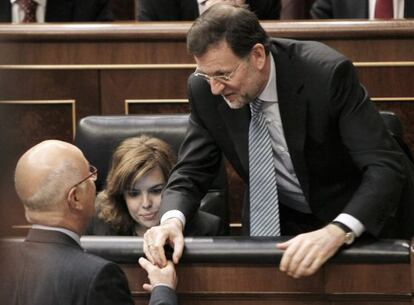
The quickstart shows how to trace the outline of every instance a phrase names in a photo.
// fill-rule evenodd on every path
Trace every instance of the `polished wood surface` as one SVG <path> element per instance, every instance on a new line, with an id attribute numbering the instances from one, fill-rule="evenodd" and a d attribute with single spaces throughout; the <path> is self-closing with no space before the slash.
<path id="1" fill-rule="evenodd" d="M 414 273 L 412 271 L 413 253 L 408 241 L 385 240 L 377 242 L 358 242 L 351 247 L 342 250 L 313 276 L 300 279 L 294 279 L 279 271 L 278 266 L 282 253 L 274 247 L 274 243 L 266 240 L 253 242 L 248 240 L 228 238 L 199 239 L 186 239 L 186 248 L 181 262 L 176 267 L 179 283 L 177 290 L 180 304 L 330 304 L 394 304 L 413 304 L 413 295 L 412 282 Z M 110 242 L 120 248 L 123 258 L 115 256 L 118 251 L 111 249 L 110 257 L 116 261 L 123 262 L 122 267 L 126 273 L 133 294 L 137 304 L 146 304 L 148 295 L 142 290 L 142 283 L 147 281 L 145 273 L 133 263 L 124 260 L 132 261 L 142 254 L 142 242 L 132 239 L 117 243 L 116 239 L 111 238 Z M 105 244 L 105 238 L 83 237 L 82 242 L 89 252 L 105 256 L 109 251 L 99 243 Z M 131 254 L 127 260 L 125 253 Z"/>
<path id="2" fill-rule="evenodd" d="M 188 111 L 188 104 L 171 102 L 186 99 L 186 83 L 188 75 L 195 69 L 194 60 L 186 53 L 185 36 L 191 24 L 187 22 L 153 23 L 126 23 L 98 24 L 66 24 L 0 25 L 0 102 L 22 100 L 32 101 L 53 100 L 75 100 L 75 122 L 85 116 L 95 114 L 182 113 Z M 362 21 L 306 21 L 296 22 L 266 21 L 262 23 L 271 36 L 321 41 L 341 52 L 353 60 L 361 80 L 369 92 L 379 109 L 395 111 L 403 122 L 407 142 L 414 149 L 413 113 L 414 93 L 413 81 L 414 75 L 414 20 L 394 21 Z M 2 180 L 12 181 L 12 168 L 18 156 L 31 145 L 52 135 L 69 141 L 74 132 L 67 130 L 66 123 L 72 120 L 68 113 L 56 121 L 50 121 L 50 115 L 39 106 L 21 121 L 9 122 L 2 131 L 5 139 L 14 139 L 7 142 L 8 148 L 13 153 L 1 162 L 8 164 L 8 170 L 2 174 Z M 231 221 L 237 228 L 240 218 L 243 186 L 229 167 L 231 193 Z M 10 184 L 1 184 L 0 207 L 18 206 L 15 193 Z M 36 125 L 39 117 L 43 125 L 37 131 L 30 127 L 22 137 L 14 137 L 12 130 Z M 19 113 L 18 107 L 7 106 L 7 111 Z M 24 217 L 19 210 L 20 219 L 16 224 L 25 224 Z M 9 231 L 10 227 L 8 223 L 0 228 Z"/>

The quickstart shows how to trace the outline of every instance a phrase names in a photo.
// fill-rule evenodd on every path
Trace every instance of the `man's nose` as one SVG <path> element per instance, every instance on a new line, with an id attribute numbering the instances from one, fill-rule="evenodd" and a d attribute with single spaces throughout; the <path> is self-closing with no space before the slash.
<path id="1" fill-rule="evenodd" d="M 211 78 L 210 81 L 210 85 L 212 94 L 214 95 L 218 95 L 222 94 L 223 90 L 224 90 L 225 86 L 222 82 L 218 81 L 213 78 Z"/>

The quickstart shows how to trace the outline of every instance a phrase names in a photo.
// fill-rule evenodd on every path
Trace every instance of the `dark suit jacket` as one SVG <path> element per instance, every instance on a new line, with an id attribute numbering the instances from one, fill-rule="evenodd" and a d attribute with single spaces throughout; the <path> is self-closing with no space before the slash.
<path id="1" fill-rule="evenodd" d="M 0 252 L 0 300 L 1 304 L 10 305 L 75 305 L 134 304 L 130 294 L 126 278 L 122 270 L 115 264 L 96 256 L 84 252 L 78 244 L 70 237 L 60 232 L 32 229 L 23 243 L 5 243 L 1 245 Z M 151 304 L 176 304 L 174 292 L 156 288 L 153 293 Z"/>
<path id="2" fill-rule="evenodd" d="M 326 223 L 342 212 L 352 215 L 362 222 L 368 232 L 374 235 L 381 235 L 399 205 L 401 197 L 405 199 L 401 206 L 405 218 L 404 237 L 411 237 L 414 232 L 412 218 L 414 214 L 412 202 L 414 198 L 413 167 L 388 132 L 378 112 L 358 80 L 352 63 L 339 53 L 322 44 L 315 42 L 305 42 L 283 39 L 273 39 L 271 51 L 276 63 L 277 87 L 280 112 L 286 140 L 296 174 L 313 214 Z M 212 95 L 208 83 L 192 75 L 189 79 L 188 91 L 191 111 L 188 130 L 180 151 L 179 160 L 171 175 L 163 195 L 162 212 L 173 209 L 179 209 L 189 218 L 196 210 L 197 204 L 217 172 L 222 151 L 247 186 L 249 179 L 248 154 L 248 133 L 250 117 L 249 106 L 236 110 L 230 109 L 221 97 Z M 249 204 L 245 202 L 243 218 L 243 226 L 245 233 L 249 232 Z"/>
<path id="3" fill-rule="evenodd" d="M 138 9 L 138 20 L 141 21 L 185 21 L 183 20 L 191 21 L 196 19 L 199 15 L 198 4 L 197 0 L 141 0 Z M 255 12 L 259 19 L 279 19 L 281 5 L 279 0 L 247 0 L 246 2 L 254 13 Z"/>
<path id="4" fill-rule="evenodd" d="M 184 233 L 185 236 L 213 236 L 224 235 L 225 229 L 221 220 L 218 216 L 202 211 L 198 211 L 194 216 L 186 225 Z M 85 235 L 121 236 L 131 236 L 136 234 L 132 231 L 123 233 L 118 232 L 107 223 L 98 217 L 94 217 L 91 221 L 85 233 Z"/>
<path id="5" fill-rule="evenodd" d="M 365 19 L 369 17 L 368 0 L 316 0 L 311 9 L 311 16 L 316 19 L 330 19 L 334 18 L 339 19 Z M 414 1 L 406 0 L 404 8 L 404 18 L 410 18 L 414 17 Z"/>
<path id="6" fill-rule="evenodd" d="M 109 8 L 109 0 L 48 0 L 46 7 L 45 22 L 77 22 L 100 21 L 112 21 L 114 18 Z M 11 22 L 11 5 L 10 0 L 0 0 L 0 22 Z"/>

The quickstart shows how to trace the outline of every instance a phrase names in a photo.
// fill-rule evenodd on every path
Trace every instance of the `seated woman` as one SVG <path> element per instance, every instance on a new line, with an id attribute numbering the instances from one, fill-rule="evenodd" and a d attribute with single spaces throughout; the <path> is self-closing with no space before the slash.
<path id="1" fill-rule="evenodd" d="M 99 193 L 96 199 L 96 216 L 90 224 L 86 234 L 93 235 L 105 235 L 142 236 L 148 228 L 158 225 L 160 220 L 159 212 L 161 201 L 161 194 L 167 180 L 170 171 L 176 160 L 174 153 L 167 143 L 157 138 L 145 136 L 126 138 L 116 149 L 112 158 L 112 163 L 106 181 L 105 189 Z M 194 221 L 186 225 L 185 234 L 192 236 L 206 236 L 221 235 L 224 229 L 219 217 L 199 210 Z"/>

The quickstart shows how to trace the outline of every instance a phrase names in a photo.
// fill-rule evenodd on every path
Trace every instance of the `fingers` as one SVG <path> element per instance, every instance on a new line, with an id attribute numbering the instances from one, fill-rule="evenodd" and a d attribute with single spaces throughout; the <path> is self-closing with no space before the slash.
<path id="1" fill-rule="evenodd" d="M 297 237 L 293 238 L 289 244 L 285 246 L 285 252 L 282 257 L 280 264 L 280 271 L 288 273 L 290 276 L 293 270 L 294 270 L 301 259 L 303 255 L 303 251 L 299 251 L 301 244 L 300 235 Z"/>
<path id="2" fill-rule="evenodd" d="M 149 283 L 144 283 L 142 287 L 143 287 L 143 289 L 149 292 L 151 292 L 153 288 L 152 285 L 148 284 Z"/>
<path id="3" fill-rule="evenodd" d="M 311 275 L 317 272 L 320 268 L 331 256 L 335 254 L 342 244 L 343 240 L 343 236 L 336 234 L 336 232 L 330 232 L 330 227 L 327 226 L 319 230 L 299 235 L 287 242 L 276 245 L 280 249 L 285 250 L 280 263 L 280 270 L 295 278 L 298 278 Z"/>
<path id="4" fill-rule="evenodd" d="M 167 263 L 167 260 L 165 255 L 164 246 L 167 241 L 173 246 L 174 250 L 173 255 L 173 259 L 176 264 L 179 260 L 181 258 L 184 246 L 184 239 L 182 231 L 183 226 L 180 220 L 172 218 L 164 222 L 162 225 L 153 227 L 147 231 L 144 235 L 144 252 L 148 259 L 154 264 L 160 267 L 164 267 Z"/>
<path id="5" fill-rule="evenodd" d="M 145 255 L 151 263 L 161 267 L 165 266 L 167 262 L 165 255 L 164 246 L 166 241 L 168 237 L 168 231 L 164 230 L 161 226 L 156 226 L 149 229 L 144 235 L 144 243 L 143 248 Z"/>
<path id="6" fill-rule="evenodd" d="M 148 272 L 152 269 L 150 268 L 153 267 L 153 264 L 149 261 L 143 257 L 140 257 L 138 261 L 141 267 Z"/>
<path id="7" fill-rule="evenodd" d="M 177 236 L 174 242 L 173 249 L 174 247 L 173 258 L 173 262 L 177 265 L 179 261 L 182 256 L 184 247 L 184 239 L 182 234 L 181 236 Z"/>

